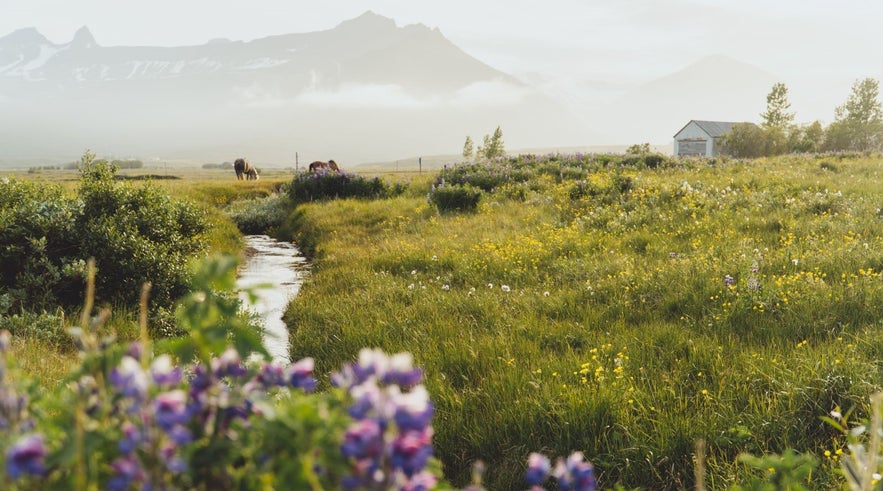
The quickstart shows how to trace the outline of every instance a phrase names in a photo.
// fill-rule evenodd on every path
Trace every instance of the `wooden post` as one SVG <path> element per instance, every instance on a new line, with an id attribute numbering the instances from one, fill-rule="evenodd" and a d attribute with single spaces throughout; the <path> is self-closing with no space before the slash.
<path id="1" fill-rule="evenodd" d="M 422 173 L 422 157 L 420 157 L 418 158 L 419 168 L 418 166 L 419 171 L 417 172 Z"/>

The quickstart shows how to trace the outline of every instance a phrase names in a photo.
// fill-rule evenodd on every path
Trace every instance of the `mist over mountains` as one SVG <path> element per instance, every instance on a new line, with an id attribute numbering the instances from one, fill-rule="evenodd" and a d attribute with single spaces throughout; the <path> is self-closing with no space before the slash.
<path id="1" fill-rule="evenodd" d="M 669 76 L 626 91 L 604 103 L 576 94 L 545 90 L 542 81 L 521 80 L 493 68 L 462 51 L 438 31 L 419 24 L 400 27 L 391 19 L 369 12 L 329 30 L 267 37 L 247 42 L 216 39 L 202 45 L 174 47 L 103 47 L 84 26 L 68 44 L 54 44 L 33 28 L 20 29 L 0 39 L 0 162 L 71 161 L 88 148 L 106 156 L 223 161 L 246 155 L 255 162 L 292 166 L 297 152 L 301 162 L 330 159 L 350 163 L 390 160 L 411 156 L 458 153 L 467 134 L 477 141 L 502 125 L 506 148 L 548 148 L 645 142 L 664 143 L 690 119 L 755 120 L 776 77 L 727 57 L 708 58 Z M 555 74 L 543 74 L 541 79 L 550 80 Z"/>

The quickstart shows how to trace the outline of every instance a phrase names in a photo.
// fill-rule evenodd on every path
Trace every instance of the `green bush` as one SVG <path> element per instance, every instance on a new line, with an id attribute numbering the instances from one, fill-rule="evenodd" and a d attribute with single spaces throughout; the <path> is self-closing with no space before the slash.
<path id="1" fill-rule="evenodd" d="M 0 314 L 10 311 L 20 311 L 25 307 L 44 308 L 59 303 L 78 302 L 83 283 L 85 263 L 77 257 L 78 242 L 74 226 L 75 217 L 79 212 L 77 203 L 64 196 L 60 188 L 8 179 L 3 179 L 0 184 L 0 279 Z"/>
<path id="2" fill-rule="evenodd" d="M 139 187 L 119 183 L 113 179 L 115 168 L 102 163 L 93 164 L 87 161 L 84 167 L 79 192 L 83 209 L 75 221 L 78 232 L 81 258 L 94 257 L 98 271 L 96 289 L 98 299 L 130 305 L 137 305 L 142 284 L 149 281 L 152 285 L 150 303 L 166 307 L 186 292 L 188 283 L 187 265 L 190 258 L 206 249 L 204 232 L 208 229 L 204 211 L 190 203 L 173 200 L 151 184 Z"/>
<path id="3" fill-rule="evenodd" d="M 0 182 L 0 283 L 0 313 L 78 306 L 82 303 L 86 261 L 93 257 L 99 273 L 96 295 L 99 301 L 137 306 L 143 282 L 152 282 L 151 305 L 159 307 L 169 305 L 187 290 L 188 280 L 187 264 L 191 258 L 206 249 L 205 233 L 208 226 L 204 211 L 190 203 L 175 201 L 150 184 L 138 187 L 118 182 L 114 179 L 116 167 L 110 164 L 92 161 L 93 155 L 87 154 L 83 159 L 77 199 L 66 198 L 60 188 L 5 179 Z"/>
<path id="4" fill-rule="evenodd" d="M 358 175 L 342 172 L 306 172 L 296 175 L 289 188 L 289 196 L 295 204 L 318 200 L 340 198 L 357 198 L 372 199 L 388 197 L 393 194 L 388 186 L 378 176 L 370 179 Z"/>
<path id="5" fill-rule="evenodd" d="M 262 198 L 238 201 L 227 207 L 226 212 L 236 224 L 239 230 L 245 234 L 262 234 L 273 228 L 278 227 L 285 219 L 290 208 L 289 199 L 284 195 L 278 194 Z"/>
<path id="6" fill-rule="evenodd" d="M 440 212 L 455 211 L 476 211 L 482 193 L 481 190 L 468 185 L 447 185 L 433 186 L 428 196 L 429 202 L 435 206 Z"/>

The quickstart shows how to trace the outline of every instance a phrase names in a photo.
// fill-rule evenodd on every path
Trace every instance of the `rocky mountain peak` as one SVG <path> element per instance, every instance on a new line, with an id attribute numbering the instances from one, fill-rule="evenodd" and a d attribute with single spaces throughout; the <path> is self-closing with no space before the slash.
<path id="1" fill-rule="evenodd" d="M 76 32 L 70 44 L 75 47 L 86 48 L 97 47 L 97 44 L 90 30 L 85 26 L 81 26 Z"/>

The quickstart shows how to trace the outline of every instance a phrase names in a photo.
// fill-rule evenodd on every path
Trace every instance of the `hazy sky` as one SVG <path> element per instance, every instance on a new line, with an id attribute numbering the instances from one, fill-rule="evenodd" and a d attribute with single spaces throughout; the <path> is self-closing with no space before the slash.
<path id="1" fill-rule="evenodd" d="M 572 82 L 592 82 L 596 87 L 616 90 L 664 76 L 710 54 L 724 54 L 771 72 L 788 85 L 797 120 L 832 119 L 833 106 L 846 100 L 853 80 L 866 77 L 883 78 L 883 42 L 880 37 L 883 3 L 878 0 L 839 1 L 823 0 L 531 0 L 440 0 L 264 0 L 240 1 L 216 0 L 153 0 L 149 2 L 114 0 L 0 0 L 0 37 L 22 27 L 35 27 L 54 43 L 68 42 L 79 27 L 87 25 L 101 46 L 134 45 L 171 46 L 203 43 L 219 37 L 246 41 L 270 35 L 328 29 L 367 10 L 396 19 L 399 25 L 421 23 L 438 29 L 461 48 L 498 69 L 526 78 L 540 79 L 563 90 L 574 90 Z M 829 113 L 801 108 L 822 98 Z"/>

